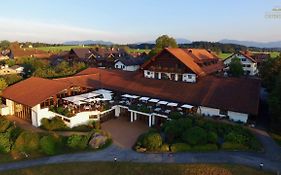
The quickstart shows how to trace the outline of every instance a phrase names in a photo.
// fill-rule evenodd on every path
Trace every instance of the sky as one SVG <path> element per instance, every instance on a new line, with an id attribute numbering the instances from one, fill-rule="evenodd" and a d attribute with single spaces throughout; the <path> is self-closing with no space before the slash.
<path id="1" fill-rule="evenodd" d="M 150 41 L 155 40 L 159 35 L 167 34 L 175 38 L 184 38 L 193 41 L 218 41 L 223 39 L 247 40 L 264 42 L 281 40 L 281 19 L 267 19 L 264 14 L 270 13 L 274 7 L 281 7 L 281 0 L 9 0 L 5 2 L 5 8 L 1 8 L 0 21 L 0 40 L 42 42 L 55 43 L 61 43 L 65 41 L 80 40 L 99 40 L 110 41 L 121 44 Z"/>

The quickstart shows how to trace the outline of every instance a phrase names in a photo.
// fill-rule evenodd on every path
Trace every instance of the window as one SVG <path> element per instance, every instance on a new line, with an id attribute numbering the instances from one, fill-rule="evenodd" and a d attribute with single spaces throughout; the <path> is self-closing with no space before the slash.
<path id="1" fill-rule="evenodd" d="M 188 75 L 188 79 L 192 79 L 192 75 Z"/>
<path id="2" fill-rule="evenodd" d="M 244 58 L 242 58 L 241 61 L 245 62 L 247 60 Z"/>
<path id="3" fill-rule="evenodd" d="M 147 75 L 150 75 L 150 71 L 147 71 Z"/>
<path id="4" fill-rule="evenodd" d="M 248 63 L 247 67 L 251 67 L 250 63 L 249 65 Z"/>

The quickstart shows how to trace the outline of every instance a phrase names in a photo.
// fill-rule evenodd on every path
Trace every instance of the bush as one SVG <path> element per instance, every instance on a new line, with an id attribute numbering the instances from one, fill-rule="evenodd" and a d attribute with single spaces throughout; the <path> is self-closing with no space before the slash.
<path id="1" fill-rule="evenodd" d="M 55 139 L 51 136 L 43 136 L 40 140 L 40 147 L 45 154 L 50 155 L 54 155 L 56 151 L 55 150 Z"/>
<path id="2" fill-rule="evenodd" d="M 5 153 L 6 153 L 10 152 L 12 145 L 13 142 L 10 140 L 10 135 L 7 133 L 0 133 L 0 152 Z"/>
<path id="3" fill-rule="evenodd" d="M 3 119 L 0 120 L 0 132 L 4 132 L 11 126 L 11 122 L 6 119 L 1 118 Z"/>
<path id="4" fill-rule="evenodd" d="M 197 126 L 194 127 L 189 129 L 184 132 L 182 136 L 183 141 L 191 145 L 204 144 L 206 143 L 207 139 L 207 134 L 205 130 L 199 127 L 195 127 Z"/>
<path id="5" fill-rule="evenodd" d="M 155 132 L 148 132 L 148 133 L 144 135 L 143 140 L 142 146 L 143 146 L 148 149 L 147 150 L 151 151 L 156 150 L 162 145 L 162 139 L 160 134 Z"/>
<path id="6" fill-rule="evenodd" d="M 216 144 L 208 144 L 204 145 L 197 145 L 191 148 L 193 149 L 190 150 L 195 151 L 201 152 L 208 151 L 214 151 L 218 150 L 218 148 Z"/>
<path id="7" fill-rule="evenodd" d="M 218 139 L 218 137 L 216 133 L 214 132 L 209 132 L 207 135 L 208 143 L 215 143 L 213 144 L 217 143 Z"/>
<path id="8" fill-rule="evenodd" d="M 16 140 L 14 145 L 14 149 L 18 151 L 27 152 L 31 152 L 37 150 L 39 147 L 39 135 L 37 133 L 33 133 L 25 131 L 23 132 L 22 132 Z"/>
<path id="9" fill-rule="evenodd" d="M 101 123 L 98 121 L 91 121 L 89 124 L 90 127 L 94 129 L 98 129 L 97 130 L 101 129 Z"/>
<path id="10" fill-rule="evenodd" d="M 63 130 L 68 128 L 64 122 L 60 117 L 55 117 L 51 119 L 43 118 L 41 121 L 41 127 L 43 128 L 51 131 L 56 130 Z"/>
<path id="11" fill-rule="evenodd" d="M 183 115 L 179 112 L 171 112 L 169 116 L 170 119 L 179 119 L 183 117 Z"/>
<path id="12" fill-rule="evenodd" d="M 225 142 L 224 144 L 223 142 L 222 149 L 225 150 L 248 150 L 247 146 L 237 143 Z"/>
<path id="13" fill-rule="evenodd" d="M 170 150 L 169 145 L 167 144 L 163 144 L 162 146 L 161 144 L 160 151 L 163 152 L 169 152 Z"/>
<path id="14" fill-rule="evenodd" d="M 191 148 L 188 144 L 184 143 L 176 143 L 172 145 L 171 146 L 171 151 L 174 152 L 183 152 L 190 151 Z"/>
<path id="15" fill-rule="evenodd" d="M 74 135 L 76 134 L 69 136 L 67 140 L 67 146 L 73 149 L 83 149 L 87 148 L 90 137 L 90 135 L 85 136 L 79 135 Z"/>

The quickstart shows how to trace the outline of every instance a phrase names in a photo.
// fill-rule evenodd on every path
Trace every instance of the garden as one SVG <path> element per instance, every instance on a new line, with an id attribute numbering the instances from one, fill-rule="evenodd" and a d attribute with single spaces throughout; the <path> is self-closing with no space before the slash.
<path id="1" fill-rule="evenodd" d="M 215 121 L 206 119 L 202 117 L 196 116 L 189 116 L 186 118 L 174 119 L 166 122 L 158 129 L 152 129 L 146 133 L 142 134 L 138 139 L 134 147 L 135 150 L 139 152 L 204 152 L 222 150 L 237 151 L 235 150 L 246 151 L 261 151 L 261 145 L 253 134 L 247 129 L 240 125 L 230 124 Z"/>
<path id="2" fill-rule="evenodd" d="M 108 133 L 98 129 L 92 129 L 91 131 L 81 135 L 74 134 L 69 136 L 61 136 L 54 132 L 42 132 L 38 133 L 34 132 L 26 131 L 18 127 L 12 122 L 11 122 L 4 117 L 0 117 L 0 152 L 1 156 L 7 157 L 6 161 L 19 160 L 26 158 L 33 158 L 51 155 L 76 152 L 102 149 L 106 147 L 111 144 L 111 139 Z M 45 125 L 51 130 L 55 128 L 55 126 L 63 126 L 62 124 L 54 120 L 51 124 Z"/>

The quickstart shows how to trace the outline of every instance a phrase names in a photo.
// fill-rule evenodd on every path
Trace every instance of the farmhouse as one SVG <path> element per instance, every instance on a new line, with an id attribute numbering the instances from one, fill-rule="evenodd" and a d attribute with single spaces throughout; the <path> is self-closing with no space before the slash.
<path id="1" fill-rule="evenodd" d="M 232 59 L 237 58 L 241 61 L 241 63 L 243 66 L 243 68 L 245 75 L 249 75 L 253 76 L 257 74 L 258 72 L 257 65 L 257 61 L 253 58 L 251 56 L 248 52 L 238 52 L 233 54 L 224 60 L 225 70 L 227 71 L 229 68 L 229 64 L 231 63 Z"/>
<path id="2" fill-rule="evenodd" d="M 176 112 L 182 115 L 190 113 L 199 113 L 203 115 L 210 116 L 229 117 L 230 120 L 246 122 L 250 116 L 258 114 L 260 81 L 259 80 L 231 78 L 220 78 L 213 76 L 204 76 L 196 83 L 177 82 L 168 80 L 158 80 L 144 77 L 142 73 L 138 72 L 129 72 L 117 70 L 111 70 L 95 68 L 89 68 L 74 76 L 52 80 L 32 77 L 11 86 L 4 90 L 1 95 L 4 106 L 1 111 L 4 115 L 14 115 L 28 121 L 35 126 L 40 126 L 42 118 L 52 118 L 56 116 L 61 118 L 70 128 L 78 125 L 87 123 L 92 120 L 97 120 L 104 121 L 114 117 L 125 117 L 129 121 L 142 120 L 150 126 L 159 125 L 164 121 L 169 119 L 170 115 Z"/>
<path id="3" fill-rule="evenodd" d="M 196 83 L 199 77 L 202 77 L 208 75 L 215 74 L 219 72 L 223 69 L 223 63 L 219 59 L 219 58 L 207 50 L 201 49 L 190 49 L 170 48 L 166 48 L 161 52 L 157 55 L 145 63 L 142 67 L 144 71 L 144 77 L 148 78 L 157 79 L 166 79 L 175 81 L 190 82 Z"/>
<path id="4" fill-rule="evenodd" d="M 131 58 L 122 57 L 124 58 L 120 58 L 115 61 L 115 65 L 113 66 L 117 69 L 120 69 L 126 71 L 135 71 L 139 69 L 141 65 L 145 62 L 145 58 L 141 57 L 133 58 L 129 57 Z"/>

